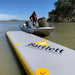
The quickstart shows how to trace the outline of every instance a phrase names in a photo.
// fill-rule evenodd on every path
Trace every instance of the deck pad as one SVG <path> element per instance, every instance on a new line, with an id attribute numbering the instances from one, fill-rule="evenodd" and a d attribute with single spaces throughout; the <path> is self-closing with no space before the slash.
<path id="1" fill-rule="evenodd" d="M 21 62 L 23 66 L 27 73 L 27 74 L 34 75 L 75 75 L 75 51 L 71 49 L 65 47 L 55 43 L 47 40 L 43 38 L 41 38 L 32 34 L 26 33 L 22 31 L 8 31 L 10 32 L 6 32 L 6 34 L 9 40 L 13 46 L 17 55 Z"/>

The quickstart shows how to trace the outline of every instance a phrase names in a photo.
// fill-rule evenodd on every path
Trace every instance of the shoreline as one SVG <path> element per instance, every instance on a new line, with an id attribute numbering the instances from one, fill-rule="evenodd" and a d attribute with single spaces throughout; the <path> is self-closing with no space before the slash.
<path id="1" fill-rule="evenodd" d="M 22 21 L 23 22 L 28 21 L 29 23 L 29 20 L 0 20 L 0 22 L 10 22 L 19 21 L 17 22 Z"/>

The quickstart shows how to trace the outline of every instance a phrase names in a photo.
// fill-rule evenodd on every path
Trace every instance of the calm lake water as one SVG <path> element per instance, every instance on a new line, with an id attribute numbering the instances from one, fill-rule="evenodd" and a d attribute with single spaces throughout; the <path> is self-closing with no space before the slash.
<path id="1" fill-rule="evenodd" d="M 11 47 L 6 37 L 5 32 L 8 31 L 13 31 L 20 30 L 19 27 L 20 24 L 24 24 L 24 22 L 0 22 L 0 75 L 25 75 L 25 73 L 17 57 L 16 56 L 14 51 Z M 52 26 L 55 26 L 55 30 L 52 32 L 51 32 L 49 36 L 43 37 L 44 38 L 48 39 L 49 40 L 57 43 L 72 49 L 75 50 L 75 23 L 51 23 Z"/>

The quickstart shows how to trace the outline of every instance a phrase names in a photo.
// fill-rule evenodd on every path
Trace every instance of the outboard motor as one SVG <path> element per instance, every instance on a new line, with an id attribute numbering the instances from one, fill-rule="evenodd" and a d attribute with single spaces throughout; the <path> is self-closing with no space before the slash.
<path id="1" fill-rule="evenodd" d="M 29 22 L 25 21 L 27 22 L 25 22 L 26 26 L 29 26 Z"/>
<path id="2" fill-rule="evenodd" d="M 31 28 L 31 26 L 30 26 L 28 21 L 25 22 L 27 28 Z"/>

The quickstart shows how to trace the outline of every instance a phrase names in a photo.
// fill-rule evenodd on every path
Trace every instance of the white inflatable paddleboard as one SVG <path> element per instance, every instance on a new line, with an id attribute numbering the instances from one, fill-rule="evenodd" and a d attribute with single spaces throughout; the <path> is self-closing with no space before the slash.
<path id="1" fill-rule="evenodd" d="M 32 34 L 26 33 L 22 31 L 8 31 L 10 32 L 6 32 L 6 34 L 15 51 L 22 65 L 27 73 L 27 75 L 75 75 L 75 51 L 71 49 L 65 47 L 55 43 L 39 37 Z"/>

